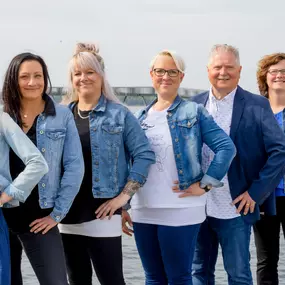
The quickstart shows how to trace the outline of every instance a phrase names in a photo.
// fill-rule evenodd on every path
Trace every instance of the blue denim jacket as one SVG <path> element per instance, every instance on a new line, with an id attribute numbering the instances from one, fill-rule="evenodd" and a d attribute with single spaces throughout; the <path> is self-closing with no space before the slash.
<path id="1" fill-rule="evenodd" d="M 211 185 L 215 187 L 220 187 L 224 184 L 220 180 L 225 176 L 235 155 L 236 151 L 234 144 L 228 135 L 217 125 L 204 107 L 193 102 L 185 101 L 181 97 L 177 96 L 175 100 L 168 110 L 167 117 L 169 127 L 172 140 L 175 158 L 179 181 L 179 186 L 181 190 L 186 189 L 192 184 L 198 181 L 205 185 Z M 214 158 L 205 174 L 203 172 L 201 168 L 202 154 L 202 148 L 204 142 L 215 154 Z M 148 111 L 156 101 L 156 100 L 146 108 L 138 113 L 138 118 L 141 123 L 146 117 Z"/>
<path id="2" fill-rule="evenodd" d="M 48 171 L 48 167 L 46 161 L 38 150 L 34 145 L 27 137 L 17 124 L 16 124 L 8 114 L 3 112 L 3 107 L 0 105 L 0 151 L 1 155 L 0 164 L 0 191 L 14 198 L 13 200 L 8 203 L 4 204 L 4 207 L 12 207 L 18 205 L 19 201 L 24 202 L 35 186 Z M 15 153 L 19 156 L 26 166 L 24 171 L 13 181 L 10 174 L 9 159 L 9 148 L 11 147 Z"/>
<path id="3" fill-rule="evenodd" d="M 138 121 L 132 113 L 123 105 L 109 101 L 101 94 L 98 104 L 89 114 L 90 128 L 91 151 L 92 157 L 92 190 L 94 198 L 112 198 L 118 195 L 123 189 L 128 180 L 139 182 L 142 186 L 145 183 L 150 165 L 155 162 L 155 156 L 151 148 L 147 138 Z M 76 103 L 75 101 L 68 106 L 73 109 Z"/>

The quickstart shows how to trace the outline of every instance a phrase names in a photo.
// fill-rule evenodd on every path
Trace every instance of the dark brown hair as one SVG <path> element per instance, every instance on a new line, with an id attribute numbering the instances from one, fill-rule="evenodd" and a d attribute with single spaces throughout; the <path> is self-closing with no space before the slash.
<path id="1" fill-rule="evenodd" d="M 14 57 L 10 63 L 5 75 L 2 91 L 2 95 L 4 107 L 4 111 L 6 112 L 22 127 L 23 123 L 21 118 L 20 111 L 21 108 L 20 101 L 22 95 L 20 92 L 18 81 L 19 70 L 22 63 L 26 61 L 35 61 L 39 62 L 42 67 L 44 80 L 44 93 L 48 93 L 48 89 L 51 90 L 51 84 L 49 75 L 47 67 L 44 61 L 40 56 L 30 53 L 21 53 Z"/>
<path id="2" fill-rule="evenodd" d="M 268 71 L 270 67 L 271 66 L 279 63 L 280 61 L 285 60 L 285 53 L 276 53 L 268 55 L 267 55 L 262 58 L 258 63 L 257 74 L 257 81 L 259 89 L 261 95 L 265 96 L 267 98 L 269 97 L 268 93 L 267 76 Z"/>

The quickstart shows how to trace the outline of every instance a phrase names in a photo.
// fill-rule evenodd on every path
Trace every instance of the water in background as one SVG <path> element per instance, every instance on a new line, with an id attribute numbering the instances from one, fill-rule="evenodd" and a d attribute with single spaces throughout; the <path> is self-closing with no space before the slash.
<path id="1" fill-rule="evenodd" d="M 123 243 L 124 265 L 124 272 L 126 283 L 128 285 L 144 285 L 144 276 L 139 257 L 136 248 L 135 243 L 133 238 L 123 235 Z M 22 269 L 24 281 L 24 285 L 37 285 L 39 284 L 30 265 L 25 256 L 24 256 Z M 285 246 L 283 236 L 281 239 L 280 260 L 279 265 L 279 284 L 285 284 Z M 216 268 L 216 285 L 227 285 L 227 277 L 224 270 L 222 261 L 221 257 L 221 253 L 219 253 L 219 257 Z M 254 279 L 254 284 L 256 284 L 255 279 L 256 260 L 255 247 L 252 239 L 251 244 L 251 256 L 252 272 Z M 93 285 L 101 285 L 95 277 L 94 277 Z"/>

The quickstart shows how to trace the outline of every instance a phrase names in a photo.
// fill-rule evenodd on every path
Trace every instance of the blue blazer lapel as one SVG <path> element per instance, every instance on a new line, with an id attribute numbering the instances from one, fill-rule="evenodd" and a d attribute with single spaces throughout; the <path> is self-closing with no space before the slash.
<path id="1" fill-rule="evenodd" d="M 245 102 L 244 93 L 243 89 L 238 86 L 235 96 L 234 100 L 233 109 L 232 119 L 231 123 L 230 134 L 231 139 L 234 141 L 236 133 L 237 130 L 240 122 L 240 120 L 244 110 L 244 106 Z"/>
<path id="2" fill-rule="evenodd" d="M 190 100 L 199 104 L 202 104 L 204 106 L 206 105 L 209 95 L 209 91 L 193 96 L 192 99 L 190 96 Z"/>

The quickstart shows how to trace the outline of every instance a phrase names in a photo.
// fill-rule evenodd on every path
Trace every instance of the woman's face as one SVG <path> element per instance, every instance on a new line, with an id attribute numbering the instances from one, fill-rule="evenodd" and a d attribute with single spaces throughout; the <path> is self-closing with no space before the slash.
<path id="1" fill-rule="evenodd" d="M 29 61 L 24 61 L 20 66 L 18 76 L 18 83 L 20 91 L 22 98 L 30 100 L 41 98 L 44 91 L 44 84 L 45 86 L 43 71 L 41 64 L 38 61 L 34 60 L 27 60 Z"/>
<path id="2" fill-rule="evenodd" d="M 279 91 L 285 91 L 285 60 L 281 60 L 279 63 L 270 66 L 267 73 L 267 80 L 268 90 L 270 94 L 270 90 Z"/>
<path id="3" fill-rule="evenodd" d="M 184 75 L 183 73 L 179 72 L 175 63 L 171 56 L 165 55 L 161 55 L 157 57 L 154 63 L 153 69 L 150 73 L 152 80 L 153 86 L 156 91 L 158 95 L 164 97 L 165 99 L 170 98 L 177 95 L 178 89 L 183 79 Z"/>
<path id="4" fill-rule="evenodd" d="M 99 93 L 101 94 L 103 81 L 102 76 L 97 73 L 92 69 L 81 69 L 78 67 L 76 67 L 72 75 L 72 81 L 73 87 L 76 91 L 78 95 L 79 99 L 82 96 L 93 96 Z"/>

